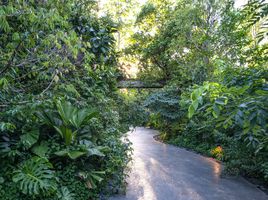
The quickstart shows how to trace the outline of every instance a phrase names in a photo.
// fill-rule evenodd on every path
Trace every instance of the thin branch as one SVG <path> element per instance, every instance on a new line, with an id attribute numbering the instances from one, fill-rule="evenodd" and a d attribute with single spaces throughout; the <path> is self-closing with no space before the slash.
<path id="1" fill-rule="evenodd" d="M 49 89 L 52 85 L 54 81 L 56 76 L 58 73 L 59 72 L 55 72 L 51 81 L 47 87 L 47 88 L 44 89 L 40 94 L 40 95 L 44 94 L 48 89 L 49 91 Z"/>
<path id="2" fill-rule="evenodd" d="M 37 72 L 42 70 L 45 68 L 38 68 L 40 69 L 33 70 L 19 77 L 12 79 L 16 81 L 19 80 L 20 80 L 26 77 L 30 74 L 34 72 Z"/>

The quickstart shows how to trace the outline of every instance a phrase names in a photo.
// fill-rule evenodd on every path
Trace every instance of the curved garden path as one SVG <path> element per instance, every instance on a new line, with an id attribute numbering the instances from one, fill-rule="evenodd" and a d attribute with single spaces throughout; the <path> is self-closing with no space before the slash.
<path id="1" fill-rule="evenodd" d="M 131 165 L 132 170 L 128 179 L 128 184 L 127 191 L 125 196 L 116 196 L 111 198 L 111 200 L 267 200 L 268 196 L 253 185 L 249 183 L 241 177 L 237 178 L 221 178 L 220 174 L 222 170 L 222 165 L 212 159 L 169 145 L 163 144 L 154 140 L 152 137 L 158 133 L 154 130 L 143 128 L 137 128 L 134 132 L 129 134 L 129 138 L 133 145 L 134 150 L 133 161 Z"/>

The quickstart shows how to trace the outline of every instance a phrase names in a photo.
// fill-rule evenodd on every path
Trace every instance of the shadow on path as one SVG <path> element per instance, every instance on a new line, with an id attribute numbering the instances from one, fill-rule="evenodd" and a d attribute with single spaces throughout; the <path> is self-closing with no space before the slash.
<path id="1" fill-rule="evenodd" d="M 212 159 L 204 157 L 189 151 L 155 141 L 152 137 L 158 133 L 154 130 L 143 128 L 137 128 L 134 132 L 129 134 L 129 138 L 133 145 L 134 150 L 133 161 L 130 166 L 132 170 L 127 181 L 128 183 L 127 191 L 125 196 L 115 196 L 109 199 L 112 200 L 268 200 L 268 196 L 253 185 L 240 177 L 236 178 L 221 178 L 220 176 L 222 169 L 222 165 Z"/>

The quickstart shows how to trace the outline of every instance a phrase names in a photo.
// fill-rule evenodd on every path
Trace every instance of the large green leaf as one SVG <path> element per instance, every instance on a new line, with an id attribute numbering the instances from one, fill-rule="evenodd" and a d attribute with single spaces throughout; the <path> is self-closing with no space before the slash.
<path id="1" fill-rule="evenodd" d="M 40 157 L 46 157 L 46 153 L 48 152 L 49 148 L 48 143 L 44 141 L 42 141 L 41 144 L 35 145 L 33 146 L 31 150 L 32 150 L 32 152 Z"/>
<path id="2" fill-rule="evenodd" d="M 95 155 L 98 156 L 102 156 L 100 157 L 105 156 L 99 149 L 100 148 L 96 148 L 92 147 L 94 148 L 89 148 L 87 149 L 89 157 L 90 156 Z"/>
<path id="3" fill-rule="evenodd" d="M 59 156 L 63 156 L 68 157 L 74 160 L 75 159 L 76 159 L 87 154 L 87 151 L 71 150 L 66 149 L 61 151 L 55 152 L 55 155 Z"/>
<path id="4" fill-rule="evenodd" d="M 72 151 L 68 152 L 68 156 L 72 159 L 76 159 L 82 156 L 86 155 L 87 152 L 81 151 L 77 151 L 79 150 L 75 151 L 76 150 Z"/>
<path id="5" fill-rule="evenodd" d="M 35 114 L 43 121 L 47 124 L 54 127 L 55 129 L 61 136 L 64 140 L 65 144 L 69 146 L 76 139 L 76 135 L 80 128 L 82 128 L 83 124 L 84 124 L 97 115 L 97 112 L 87 108 L 81 109 L 79 109 L 74 106 L 69 102 L 62 100 L 58 100 L 56 103 L 56 110 L 46 110 L 39 112 Z"/>
<path id="6" fill-rule="evenodd" d="M 188 117 L 191 118 L 192 118 L 192 117 L 194 114 L 195 110 L 193 105 L 190 105 L 188 109 Z"/>
<path id="7" fill-rule="evenodd" d="M 74 112 L 72 118 L 70 120 L 71 124 L 77 128 L 77 129 L 80 128 L 81 125 L 87 120 L 91 119 L 91 118 L 96 116 L 97 113 L 93 111 L 92 111 L 89 109 L 82 109 L 80 110 L 76 110 L 76 112 Z"/>
<path id="8" fill-rule="evenodd" d="M 37 142 L 39 137 L 39 130 L 37 129 L 30 131 L 25 134 L 20 136 L 21 141 L 24 146 L 28 149 L 29 148 Z"/>
<path id="9" fill-rule="evenodd" d="M 65 126 L 59 126 L 61 127 L 54 126 L 54 127 L 59 134 L 61 135 L 64 140 L 66 145 L 70 145 L 75 138 L 76 135 L 76 131 L 73 131 L 69 128 Z"/>
<path id="10" fill-rule="evenodd" d="M 55 111 L 46 109 L 45 110 L 39 111 L 34 114 L 41 120 L 48 125 L 53 126 L 58 126 L 62 124 L 61 120 L 60 120 L 58 115 L 56 115 Z"/>
<path id="11" fill-rule="evenodd" d="M 56 189 L 56 179 L 54 171 L 52 171 L 52 165 L 46 159 L 37 157 L 34 157 L 22 163 L 19 169 L 15 171 L 12 179 L 14 183 L 18 183 L 19 185 L 20 190 L 25 194 L 32 195 L 37 195 L 43 193 L 43 194 L 48 193 L 54 192 Z"/>
<path id="12" fill-rule="evenodd" d="M 62 101 L 57 101 L 56 105 L 57 109 L 58 112 L 65 125 L 69 125 L 70 121 L 77 110 L 70 102 Z"/>
<path id="13" fill-rule="evenodd" d="M 197 99 L 193 101 L 192 104 L 195 110 L 197 110 L 199 103 L 198 99 Z"/>

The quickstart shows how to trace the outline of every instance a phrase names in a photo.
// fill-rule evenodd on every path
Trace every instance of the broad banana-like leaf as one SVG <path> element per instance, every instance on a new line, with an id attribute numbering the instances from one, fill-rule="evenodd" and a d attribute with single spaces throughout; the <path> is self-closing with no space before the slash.
<path id="1" fill-rule="evenodd" d="M 68 125 L 69 124 L 69 120 L 70 120 L 77 110 L 74 106 L 72 106 L 70 102 L 66 102 L 58 101 L 56 104 L 57 110 L 63 121 L 65 125 Z"/>
<path id="2" fill-rule="evenodd" d="M 81 127 L 82 124 L 91 119 L 97 115 L 97 112 L 93 111 L 89 109 L 83 109 L 79 110 L 76 110 L 75 114 L 74 112 L 72 118 L 71 117 L 70 122 L 74 127 L 78 128 L 77 129 Z"/>
<path id="3" fill-rule="evenodd" d="M 65 144 L 69 146 L 72 142 L 76 136 L 76 131 L 73 131 L 69 128 L 65 126 L 59 126 L 61 127 L 54 126 L 54 127 L 59 134 L 61 135 L 65 142 Z"/>

